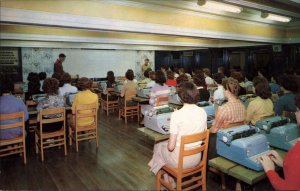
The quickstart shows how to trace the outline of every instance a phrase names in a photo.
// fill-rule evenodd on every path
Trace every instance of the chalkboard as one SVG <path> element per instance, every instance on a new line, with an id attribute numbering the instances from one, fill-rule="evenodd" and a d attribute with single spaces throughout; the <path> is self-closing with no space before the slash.
<path id="1" fill-rule="evenodd" d="M 0 74 L 3 76 L 8 76 L 12 78 L 15 82 L 20 81 L 22 81 L 22 75 L 21 50 L 20 48 L 10 47 L 0 47 Z"/>

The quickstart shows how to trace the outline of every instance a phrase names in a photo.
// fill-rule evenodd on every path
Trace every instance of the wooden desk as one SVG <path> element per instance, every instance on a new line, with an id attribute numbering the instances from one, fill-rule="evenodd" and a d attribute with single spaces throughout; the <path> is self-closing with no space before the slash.
<path id="1" fill-rule="evenodd" d="M 139 131 L 143 133 L 143 135 L 144 135 L 154 141 L 155 143 L 167 140 L 169 138 L 169 134 L 162 134 L 157 132 L 145 127 L 141 127 L 143 128 L 138 128 Z"/>
<path id="2" fill-rule="evenodd" d="M 137 97 L 133 97 L 132 100 L 138 102 L 139 103 L 143 103 L 148 104 L 149 102 L 149 98 L 145 98 L 136 96 Z"/>
<path id="3" fill-rule="evenodd" d="M 239 185 L 240 187 L 240 181 L 241 181 L 250 185 L 253 185 L 267 177 L 264 171 L 260 171 L 260 172 L 249 169 L 232 161 L 229 160 L 222 157 L 217 157 L 208 161 L 209 166 L 217 171 L 221 172 L 223 174 L 227 174 L 237 179 L 237 186 Z M 283 159 L 287 151 L 284 151 L 279 149 L 275 149 L 279 154 Z M 222 188 L 225 188 L 225 181 L 223 182 L 222 180 Z"/>
<path id="4" fill-rule="evenodd" d="M 177 110 L 182 108 L 184 106 L 182 105 L 178 105 L 170 103 L 168 105 L 174 109 L 178 109 Z"/>

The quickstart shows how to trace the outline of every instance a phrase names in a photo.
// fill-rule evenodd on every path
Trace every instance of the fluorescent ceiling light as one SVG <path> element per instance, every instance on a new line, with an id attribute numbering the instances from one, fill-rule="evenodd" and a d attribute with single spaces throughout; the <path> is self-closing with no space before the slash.
<path id="1" fill-rule="evenodd" d="M 291 21 L 291 17 L 288 17 L 274 14 L 268 13 L 264 13 L 264 11 L 261 15 L 261 17 L 269 20 L 283 22 L 289 22 Z"/>
<path id="2" fill-rule="evenodd" d="M 236 6 L 219 2 L 214 1 L 202 0 L 198 0 L 197 4 L 202 7 L 209 10 L 213 10 L 229 12 L 234 13 L 240 13 L 243 9 L 243 8 Z"/>

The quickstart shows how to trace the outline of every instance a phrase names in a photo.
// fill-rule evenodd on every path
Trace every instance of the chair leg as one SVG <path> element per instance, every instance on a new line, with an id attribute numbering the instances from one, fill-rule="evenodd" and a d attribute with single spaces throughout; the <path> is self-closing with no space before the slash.
<path id="1" fill-rule="evenodd" d="M 79 149 L 78 148 L 78 135 L 76 131 L 75 133 L 76 141 L 75 139 L 76 147 L 76 151 L 77 153 Z"/>
<path id="2" fill-rule="evenodd" d="M 36 153 L 37 155 L 39 151 L 38 144 L 38 137 L 36 133 L 35 134 L 35 143 Z"/>
<path id="3" fill-rule="evenodd" d="M 175 191 L 176 190 L 182 190 L 182 177 L 177 177 L 177 182 Z"/>
<path id="4" fill-rule="evenodd" d="M 124 114 L 125 120 L 125 124 L 127 124 L 127 111 L 126 108 L 124 112 L 126 113 Z"/>
<path id="5" fill-rule="evenodd" d="M 137 111 L 138 123 L 140 120 L 139 108 Z"/>
<path id="6" fill-rule="evenodd" d="M 161 184 L 160 180 L 162 175 L 161 170 L 159 170 L 156 176 L 156 191 L 160 191 L 161 189 Z"/>
<path id="7" fill-rule="evenodd" d="M 44 159 L 44 153 L 43 150 L 44 152 L 43 148 L 44 150 L 43 145 L 43 139 L 44 138 L 40 137 L 40 147 L 41 151 L 40 149 L 41 155 L 41 159 L 43 163 Z"/>
<path id="8" fill-rule="evenodd" d="M 66 139 L 66 135 L 64 133 L 64 155 L 67 156 L 67 152 Z"/>
<path id="9" fill-rule="evenodd" d="M 23 142 L 23 154 L 24 164 L 28 163 L 27 162 L 26 153 L 26 145 L 24 140 Z"/>
<path id="10" fill-rule="evenodd" d="M 73 128 L 69 127 L 69 146 L 72 146 L 72 129 Z"/>
<path id="11" fill-rule="evenodd" d="M 225 174 L 223 173 L 220 174 L 221 178 L 221 186 L 223 190 L 226 190 L 226 185 Z"/>
<path id="12" fill-rule="evenodd" d="M 106 104 L 107 102 L 106 107 L 107 116 L 109 116 L 109 105 L 107 101 Z"/>

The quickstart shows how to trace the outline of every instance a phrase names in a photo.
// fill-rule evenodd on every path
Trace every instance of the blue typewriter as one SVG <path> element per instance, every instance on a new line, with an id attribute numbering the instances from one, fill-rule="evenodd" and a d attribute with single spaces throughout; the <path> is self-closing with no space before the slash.
<path id="1" fill-rule="evenodd" d="M 151 110 L 145 114 L 144 123 L 145 127 L 146 127 L 162 134 L 169 134 L 170 123 L 171 115 L 174 111 L 175 110 L 167 105 L 163 105 L 165 106 L 161 106 L 155 107 Z"/>
<path id="2" fill-rule="evenodd" d="M 202 101 L 204 102 L 198 102 L 197 105 L 198 106 L 204 109 L 207 115 L 207 122 L 208 124 L 212 124 L 215 117 L 215 106 L 206 101 Z"/>
<path id="3" fill-rule="evenodd" d="M 32 95 L 32 100 L 36 102 L 39 102 L 43 100 L 47 95 L 45 94 L 34 94 L 36 95 Z"/>
<path id="4" fill-rule="evenodd" d="M 253 126 L 245 125 L 229 128 L 218 131 L 217 136 L 217 142 L 216 144 L 217 154 L 223 157 L 233 161 L 255 171 L 260 171 L 264 169 L 257 159 L 264 155 L 269 155 L 270 151 L 267 139 L 265 135 L 256 133 L 256 128 Z"/>
<path id="5" fill-rule="evenodd" d="M 290 123 L 290 120 L 287 118 L 279 116 L 274 116 L 276 117 L 270 117 L 256 122 L 256 127 L 258 128 L 260 133 L 264 134 L 267 138 L 270 145 L 271 146 L 286 150 L 289 150 L 297 141 L 300 136 L 300 134 L 299 127 L 294 123 Z"/>
<path id="6" fill-rule="evenodd" d="M 143 89 L 139 89 L 137 94 L 139 97 L 148 98 L 150 97 L 151 88 L 141 88 Z"/>

